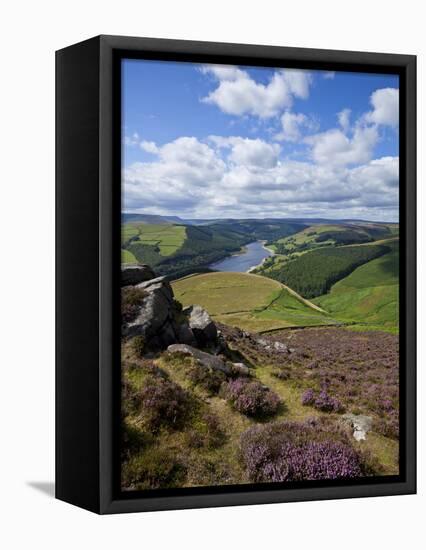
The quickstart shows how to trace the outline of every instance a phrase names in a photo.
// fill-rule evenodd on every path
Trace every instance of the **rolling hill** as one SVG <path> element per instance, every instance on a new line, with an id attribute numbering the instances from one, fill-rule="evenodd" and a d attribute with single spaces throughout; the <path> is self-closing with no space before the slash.
<path id="1" fill-rule="evenodd" d="M 382 256 L 372 260 L 356 269 L 348 276 L 333 285 L 329 293 L 314 299 L 315 303 L 329 312 L 329 314 L 345 321 L 360 322 L 360 328 L 365 328 L 397 332 L 399 324 L 398 314 L 399 310 L 399 245 L 398 240 L 388 244 L 389 252 Z"/>
<path id="2" fill-rule="evenodd" d="M 359 266 L 388 252 L 389 248 L 384 245 L 372 245 L 366 246 L 346 246 L 334 247 L 330 246 L 310 251 L 295 258 L 281 265 L 268 267 L 267 275 L 289 286 L 306 298 L 312 298 L 327 292 L 334 283 L 343 278 Z M 261 267 L 258 271 L 262 272 Z"/>
<path id="3" fill-rule="evenodd" d="M 310 225 L 295 235 L 279 239 L 270 244 L 278 254 L 290 254 L 299 253 L 317 248 L 370 242 L 394 236 L 396 231 L 394 225 L 390 224 L 368 223 L 361 223 L 318 224 Z"/>
<path id="4" fill-rule="evenodd" d="M 176 298 L 185 306 L 193 304 L 198 304 L 207 309 L 214 319 L 223 323 L 245 329 L 260 332 L 295 326 L 315 326 L 327 324 L 336 324 L 335 320 L 323 312 L 314 304 L 304 299 L 295 292 L 276 281 L 257 275 L 242 273 L 218 272 L 190 276 L 174 281 L 172 285 Z"/>

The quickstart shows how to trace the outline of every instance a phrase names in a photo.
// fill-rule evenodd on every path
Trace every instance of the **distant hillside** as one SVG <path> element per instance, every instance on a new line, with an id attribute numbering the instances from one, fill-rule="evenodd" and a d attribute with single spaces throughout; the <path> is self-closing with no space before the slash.
<path id="1" fill-rule="evenodd" d="M 136 222 L 143 223 L 157 224 L 172 223 L 184 223 L 182 219 L 176 216 L 165 216 L 144 214 L 132 213 L 122 213 L 121 216 L 122 223 Z"/>
<path id="2" fill-rule="evenodd" d="M 312 298 L 326 293 L 334 283 L 346 276 L 359 266 L 388 252 L 389 248 L 384 245 L 373 245 L 369 246 L 348 246 L 320 248 L 299 256 L 289 261 L 276 269 L 269 269 L 268 276 L 287 285 L 306 298 Z"/>
<path id="3" fill-rule="evenodd" d="M 189 225 L 173 223 L 168 221 L 148 223 L 145 218 L 142 222 L 133 219 L 122 224 L 122 263 L 130 263 L 136 261 L 140 263 L 146 263 L 154 267 L 159 274 L 175 278 L 194 272 L 208 270 L 208 266 L 241 249 L 244 245 L 257 240 L 272 240 L 290 235 L 304 228 L 304 225 L 284 222 L 264 222 L 258 221 L 213 223 L 208 225 Z"/>
<path id="4" fill-rule="evenodd" d="M 389 252 L 382 256 L 367 263 L 356 269 L 348 276 L 333 285 L 329 293 L 313 300 L 332 315 L 345 320 L 357 321 L 369 324 L 369 328 L 374 328 L 393 332 L 397 331 L 399 323 L 398 317 L 399 313 L 399 242 L 395 241 L 388 244 Z"/>

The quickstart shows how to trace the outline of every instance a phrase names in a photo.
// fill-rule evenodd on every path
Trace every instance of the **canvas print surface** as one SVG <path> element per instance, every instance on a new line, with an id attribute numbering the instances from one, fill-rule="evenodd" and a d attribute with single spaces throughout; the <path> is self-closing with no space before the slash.
<path id="1" fill-rule="evenodd" d="M 392 75 L 199 64 L 128 59 L 122 61 L 122 206 L 121 369 L 122 385 L 121 490 L 136 491 L 283 482 L 287 483 L 397 475 L 399 471 L 399 78 Z"/>

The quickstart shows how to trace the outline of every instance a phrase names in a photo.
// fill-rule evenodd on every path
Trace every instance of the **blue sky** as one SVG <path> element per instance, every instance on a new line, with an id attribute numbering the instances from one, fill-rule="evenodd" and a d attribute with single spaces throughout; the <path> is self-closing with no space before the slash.
<path id="1" fill-rule="evenodd" d="M 124 60 L 122 84 L 123 160 L 123 202 L 125 211 L 196 217 L 330 217 L 398 221 L 398 76 L 207 65 L 136 60 Z"/>

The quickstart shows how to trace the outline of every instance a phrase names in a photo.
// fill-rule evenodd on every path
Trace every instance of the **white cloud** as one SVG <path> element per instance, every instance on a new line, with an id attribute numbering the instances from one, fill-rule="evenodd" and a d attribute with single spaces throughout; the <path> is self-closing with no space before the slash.
<path id="1" fill-rule="evenodd" d="M 367 161 L 363 164 L 350 168 L 347 159 L 364 156 L 358 152 L 364 148 L 355 144 L 361 141 L 368 141 L 363 132 L 370 129 L 358 128 L 350 139 L 337 129 L 332 135 L 339 146 L 330 137 L 330 133 L 319 134 L 312 148 L 323 147 L 319 162 L 283 160 L 279 158 L 279 146 L 259 139 L 253 140 L 236 136 L 230 137 L 210 136 L 205 144 L 194 137 L 183 137 L 159 147 L 155 161 L 134 163 L 124 170 L 124 206 L 127 211 L 141 211 L 160 214 L 175 214 L 185 217 L 257 217 L 314 216 L 377 219 L 396 219 L 398 206 L 398 157 L 385 157 Z M 345 158 L 345 162 L 324 162 L 331 154 L 331 150 Z"/>
<path id="2" fill-rule="evenodd" d="M 337 116 L 338 116 L 338 120 L 340 125 L 345 133 L 350 129 L 350 122 L 351 110 L 347 108 L 339 112 Z"/>
<path id="3" fill-rule="evenodd" d="M 237 165 L 267 168 L 271 168 L 277 164 L 279 154 L 281 149 L 278 144 L 271 144 L 259 139 L 253 139 L 238 137 L 232 137 L 210 136 L 209 140 L 220 148 L 231 149 L 227 159 Z"/>
<path id="4" fill-rule="evenodd" d="M 127 146 L 131 147 L 139 145 L 140 141 L 140 137 L 139 137 L 138 133 L 135 132 L 132 136 L 125 136 L 124 140 L 124 144 Z"/>
<path id="5" fill-rule="evenodd" d="M 141 141 L 139 145 L 141 149 L 149 153 L 156 154 L 159 152 L 158 148 L 154 142 L 150 141 Z"/>
<path id="6" fill-rule="evenodd" d="M 306 71 L 296 70 L 283 70 L 275 71 L 270 81 L 266 84 L 253 80 L 247 72 L 235 67 L 212 65 L 205 65 L 202 69 L 203 74 L 211 74 L 218 82 L 218 87 L 202 99 L 203 102 L 216 105 L 225 113 L 240 116 L 248 114 L 262 118 L 268 118 L 278 115 L 282 110 L 291 106 L 295 97 L 305 99 L 309 96 L 309 91 L 312 80 L 310 73 Z"/>
<path id="7" fill-rule="evenodd" d="M 330 80 L 334 79 L 335 75 L 335 72 L 333 71 L 327 71 L 323 73 L 323 78 L 329 80 Z"/>
<path id="8" fill-rule="evenodd" d="M 312 145 L 312 158 L 318 163 L 323 164 L 342 165 L 359 164 L 367 162 L 372 158 L 373 150 L 378 140 L 378 132 L 376 127 L 363 127 L 359 125 L 354 130 L 352 137 L 347 136 L 344 132 L 336 128 L 305 138 L 306 142 Z"/>
<path id="9" fill-rule="evenodd" d="M 365 114 L 365 120 L 370 123 L 386 125 L 393 127 L 397 127 L 399 123 L 399 90 L 395 88 L 382 88 L 384 89 L 379 89 L 373 92 L 370 98 L 370 102 L 373 108 L 373 110 Z"/>
<path id="10" fill-rule="evenodd" d="M 274 136 L 276 140 L 280 140 L 294 142 L 300 141 L 302 137 L 302 128 L 312 130 L 317 129 L 317 125 L 312 120 L 302 113 L 293 113 L 290 111 L 286 111 L 281 117 L 282 131 Z"/>

